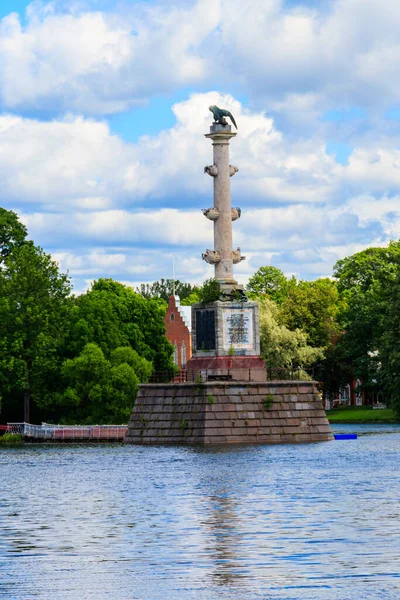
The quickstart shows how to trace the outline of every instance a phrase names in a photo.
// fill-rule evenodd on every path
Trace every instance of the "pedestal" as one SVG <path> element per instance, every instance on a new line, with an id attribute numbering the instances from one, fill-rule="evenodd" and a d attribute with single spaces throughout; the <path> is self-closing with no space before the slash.
<path id="1" fill-rule="evenodd" d="M 196 304 L 192 306 L 192 357 L 187 366 L 192 381 L 198 378 L 203 381 L 207 381 L 220 379 L 243 381 L 266 381 L 266 369 L 264 361 L 260 356 L 260 347 L 258 305 L 256 302 L 226 302 L 218 301 L 207 304 Z"/>
<path id="2" fill-rule="evenodd" d="M 268 444 L 317 442 L 333 440 L 333 435 L 314 382 L 292 381 L 271 381 L 267 383 L 252 383 L 240 382 L 236 383 L 218 382 L 175 384 L 145 384 L 140 386 L 125 439 L 125 443 L 140 444 L 198 444 L 202 445 L 264 443 Z"/>

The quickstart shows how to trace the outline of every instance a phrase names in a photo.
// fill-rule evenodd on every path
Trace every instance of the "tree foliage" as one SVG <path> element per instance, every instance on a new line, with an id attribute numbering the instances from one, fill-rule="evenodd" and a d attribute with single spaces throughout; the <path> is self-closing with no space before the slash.
<path id="1" fill-rule="evenodd" d="M 3 389 L 16 398 L 25 397 L 25 419 L 29 418 L 29 411 L 31 396 L 38 404 L 46 389 L 46 368 L 52 360 L 56 364 L 59 349 L 63 342 L 70 304 L 70 284 L 67 276 L 59 273 L 57 264 L 42 249 L 31 244 L 23 244 L 13 250 L 4 260 L 3 267 L 0 271 L 0 376 Z"/>
<path id="2" fill-rule="evenodd" d="M 268 297 L 279 305 L 286 297 L 291 283 L 295 282 L 295 279 L 288 280 L 280 269 L 272 266 L 261 266 L 258 270 L 250 279 L 246 287 L 247 291 L 255 296 L 262 295 L 267 295 Z"/>
<path id="3" fill-rule="evenodd" d="M 394 283 L 394 284 L 388 291 L 387 298 L 388 304 L 384 321 L 384 327 L 379 342 L 379 349 L 375 353 L 375 357 L 378 362 L 375 369 L 375 376 L 378 386 L 382 389 L 385 394 L 386 400 L 390 398 L 394 409 L 400 417 L 400 268 Z"/>
<path id="4" fill-rule="evenodd" d="M 27 234 L 27 229 L 19 220 L 18 216 L 13 211 L 9 211 L 1 207 L 0 208 L 0 266 L 7 257 L 11 254 L 13 250 L 20 247 L 25 242 Z"/>
<path id="5" fill-rule="evenodd" d="M 353 293 L 366 292 L 375 284 L 377 280 L 394 280 L 397 274 L 400 257 L 400 241 L 391 241 L 388 247 L 372 247 L 340 260 L 338 260 L 334 266 L 333 273 L 338 282 L 339 291 L 345 290 Z"/>
<path id="6" fill-rule="evenodd" d="M 301 280 L 290 286 L 286 297 L 281 304 L 280 311 L 280 321 L 292 330 L 301 329 L 307 333 L 310 345 L 316 347 L 328 347 L 339 334 L 341 327 L 338 319 L 345 306 L 345 301 L 340 295 L 336 282 L 325 277 L 311 282 Z"/>
<path id="7" fill-rule="evenodd" d="M 76 298 L 71 329 L 70 352 L 75 356 L 80 353 L 86 344 L 90 342 L 96 343 L 101 349 L 108 360 L 112 351 L 121 346 L 130 346 L 141 356 L 152 363 L 155 370 L 160 371 L 172 369 L 172 360 L 173 348 L 165 336 L 164 311 L 156 299 L 146 299 L 129 287 L 110 279 L 100 279 L 94 283 L 89 291 Z"/>
<path id="8" fill-rule="evenodd" d="M 334 268 L 334 274 L 337 278 L 339 289 L 346 295 L 347 305 L 342 315 L 344 334 L 338 344 L 343 361 L 352 365 L 354 375 L 362 380 L 364 389 L 377 392 L 383 389 L 382 374 L 385 369 L 381 356 L 383 348 L 387 348 L 387 341 L 396 318 L 392 308 L 397 304 L 395 291 L 399 275 L 400 255 L 400 242 L 391 242 L 387 248 L 369 248 L 337 262 Z M 390 364 L 390 351 L 385 351 L 385 360 Z"/>
<path id="9" fill-rule="evenodd" d="M 99 347 L 93 343 L 88 343 L 77 357 L 64 361 L 62 368 L 62 376 L 66 385 L 64 392 L 59 396 L 58 401 L 66 411 L 66 415 L 62 420 L 66 422 L 90 423 L 95 424 L 104 422 L 122 424 L 128 421 L 132 408 L 133 400 L 136 396 L 139 380 L 134 368 L 125 361 L 130 360 L 133 364 L 147 372 L 151 372 L 151 365 L 146 365 L 145 359 L 140 360 L 137 354 L 131 348 L 117 348 L 112 354 L 112 360 L 107 360 Z"/>
<path id="10" fill-rule="evenodd" d="M 135 400 L 138 383 L 148 381 L 153 370 L 169 370 L 173 368 L 172 358 L 173 348 L 166 338 L 164 320 L 164 301 L 159 298 L 146 299 L 128 287 L 109 279 L 101 279 L 94 283 L 89 291 L 75 298 L 70 295 L 71 288 L 68 276 L 59 272 L 58 265 L 40 248 L 26 241 L 26 230 L 13 212 L 0 209 L 0 396 L 3 406 L 3 417 L 10 421 L 33 420 L 76 422 L 126 422 Z"/>
<path id="11" fill-rule="evenodd" d="M 182 302 L 193 293 L 198 292 L 198 287 L 187 283 L 183 283 L 179 280 L 167 279 L 162 279 L 151 284 L 147 283 L 136 288 L 136 292 L 147 299 L 163 299 L 166 303 L 171 295 L 178 295 L 181 301 Z"/>
<path id="12" fill-rule="evenodd" d="M 303 370 L 303 377 L 307 378 L 305 369 L 312 366 L 315 362 L 323 357 L 323 348 L 319 348 L 311 347 L 307 342 L 307 334 L 300 329 L 290 330 L 286 326 L 279 323 L 279 310 L 275 303 L 266 296 L 259 298 L 260 334 L 261 353 L 266 362 L 267 367 L 280 371 L 283 376 L 285 372 Z"/>

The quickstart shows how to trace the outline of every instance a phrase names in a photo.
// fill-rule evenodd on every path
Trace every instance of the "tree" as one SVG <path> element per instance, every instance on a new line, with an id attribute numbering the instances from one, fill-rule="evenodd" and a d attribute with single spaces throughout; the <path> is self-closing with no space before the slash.
<path id="1" fill-rule="evenodd" d="M 17 215 L 13 212 L 0 207 L 0 266 L 14 249 L 20 247 L 25 241 L 27 234 L 27 229 L 19 220 Z"/>
<path id="2" fill-rule="evenodd" d="M 391 399 L 394 410 L 400 418 L 400 270 L 396 277 L 394 284 L 388 292 L 387 299 L 388 303 L 382 333 L 379 342 L 379 348 L 376 353 L 379 361 L 378 365 L 375 371 L 375 375 L 380 388 L 386 393 L 386 399 Z"/>
<path id="3" fill-rule="evenodd" d="M 125 363 L 133 369 L 139 380 L 142 383 L 148 382 L 153 372 L 153 367 L 152 363 L 144 358 L 139 356 L 137 352 L 127 345 L 123 347 L 119 347 L 112 351 L 110 357 L 110 362 L 114 367 Z"/>
<path id="4" fill-rule="evenodd" d="M 387 340 L 393 335 L 392 341 L 395 345 L 395 333 L 392 327 L 396 320 L 393 308 L 397 303 L 395 292 L 399 281 L 400 263 L 400 242 L 392 242 L 386 248 L 369 248 L 337 262 L 334 268 L 334 273 L 338 283 L 338 289 L 346 295 L 347 305 L 342 315 L 344 334 L 338 343 L 342 355 L 348 363 L 352 365 L 354 376 L 362 379 L 364 389 L 378 391 L 384 387 L 383 372 L 388 375 L 393 355 L 387 352 Z M 384 365 L 386 359 L 389 364 Z"/>
<path id="5" fill-rule="evenodd" d="M 105 423 L 115 423 L 122 424 L 128 421 L 136 396 L 139 380 L 133 368 L 124 361 L 119 362 L 130 355 L 127 353 L 114 351 L 113 364 L 105 358 L 101 349 L 96 344 L 88 343 L 77 358 L 66 360 L 62 367 L 62 375 L 66 385 L 65 392 L 58 398 L 65 411 L 64 421 L 73 422 L 98 424 Z M 126 350 L 121 348 L 116 350 Z"/>
<path id="6" fill-rule="evenodd" d="M 323 357 L 323 349 L 312 347 L 307 344 L 307 334 L 299 329 L 292 331 L 278 322 L 278 318 L 279 310 L 275 303 L 266 296 L 258 299 L 259 303 L 260 327 L 260 334 L 261 354 L 266 362 L 267 368 L 271 368 L 279 371 L 279 377 L 285 377 L 285 373 L 289 373 L 295 371 L 300 371 L 299 377 L 304 378 L 308 378 L 305 369 L 312 366 L 317 361 Z"/>
<path id="7" fill-rule="evenodd" d="M 137 293 L 141 294 L 145 299 L 162 298 L 166 303 L 171 295 L 176 295 L 180 297 L 181 302 L 193 293 L 198 291 L 198 288 L 188 283 L 183 283 L 178 280 L 168 279 L 162 279 L 151 284 L 142 284 L 140 287 L 136 288 Z"/>
<path id="8" fill-rule="evenodd" d="M 187 296 L 182 300 L 181 301 L 181 305 L 184 306 L 190 306 L 199 302 L 200 302 L 200 289 L 197 291 L 192 292 L 189 296 Z"/>
<path id="9" fill-rule="evenodd" d="M 333 275 L 337 279 L 339 290 L 356 291 L 357 293 L 368 291 L 377 279 L 387 278 L 392 279 L 397 275 L 400 258 L 400 241 L 391 241 L 388 247 L 382 247 L 376 248 L 372 247 L 345 258 L 337 261 L 334 267 Z"/>
<path id="10" fill-rule="evenodd" d="M 280 269 L 272 266 L 263 266 L 250 278 L 246 288 L 248 292 L 257 296 L 259 295 L 266 294 L 270 299 L 279 304 L 286 298 L 290 286 L 295 280 L 294 278 L 288 280 Z"/>
<path id="11" fill-rule="evenodd" d="M 31 244 L 23 244 L 19 246 L 13 246 L 13 250 L 4 257 L 3 267 L 0 271 L 0 378 L 3 388 L 16 397 L 22 393 L 24 398 L 24 421 L 29 422 L 30 418 L 31 398 L 38 404 L 44 391 L 42 387 L 45 383 L 43 376 L 46 367 L 56 356 L 64 336 L 70 302 L 70 285 L 68 276 L 59 273 L 58 266 L 42 249 Z"/>
<path id="12" fill-rule="evenodd" d="M 337 283 L 325 277 L 312 282 L 299 280 L 296 285 L 291 285 L 285 298 L 280 305 L 279 320 L 291 330 L 301 329 L 307 333 L 310 345 L 316 347 L 328 347 L 341 331 L 341 326 L 338 319 L 345 306 L 345 302 L 338 290 Z"/>
<path id="13" fill-rule="evenodd" d="M 94 283 L 89 291 L 76 298 L 74 310 L 71 317 L 70 334 L 68 353 L 70 357 L 77 356 L 83 349 L 87 343 L 96 343 L 100 348 L 108 361 L 112 351 L 121 346 L 128 346 L 135 350 L 139 356 L 153 363 L 155 371 L 167 371 L 173 368 L 173 348 L 165 336 L 164 316 L 165 312 L 157 299 L 146 299 L 129 287 L 110 279 L 100 279 Z"/>

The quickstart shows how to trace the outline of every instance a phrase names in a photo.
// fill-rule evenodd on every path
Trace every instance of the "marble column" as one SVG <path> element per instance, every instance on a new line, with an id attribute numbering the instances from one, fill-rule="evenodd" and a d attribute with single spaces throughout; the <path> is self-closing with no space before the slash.
<path id="1" fill-rule="evenodd" d="M 218 215 L 214 223 L 214 252 L 218 254 L 219 261 L 215 263 L 215 277 L 219 284 L 223 287 L 235 286 L 237 283 L 233 276 L 232 233 L 232 215 L 230 189 L 230 177 L 238 170 L 230 166 L 229 157 L 229 145 L 230 139 L 236 136 L 229 125 L 224 126 L 219 124 L 215 124 L 210 127 L 210 133 L 204 136 L 210 138 L 213 144 L 213 155 L 214 163 L 212 167 L 206 167 L 206 171 L 214 178 L 214 206 Z"/>

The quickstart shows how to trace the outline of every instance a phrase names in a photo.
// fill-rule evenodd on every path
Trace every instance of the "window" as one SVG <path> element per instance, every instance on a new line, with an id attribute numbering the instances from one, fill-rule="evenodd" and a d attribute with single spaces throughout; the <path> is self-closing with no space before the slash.
<path id="1" fill-rule="evenodd" d="M 174 313 L 171 313 L 170 316 L 170 321 L 173 322 L 174 322 L 175 318 L 175 317 Z"/>
<path id="2" fill-rule="evenodd" d="M 186 367 L 186 346 L 184 342 L 182 342 L 181 351 L 181 365 L 182 369 L 185 369 Z"/>
<path id="3" fill-rule="evenodd" d="M 173 360 L 175 365 L 177 365 L 179 364 L 178 361 L 179 360 L 178 355 L 178 347 L 176 342 L 174 342 L 174 355 Z"/>
<path id="4" fill-rule="evenodd" d="M 344 404 L 350 404 L 350 385 L 346 385 L 342 387 L 341 387 L 339 391 L 339 400 Z"/>

